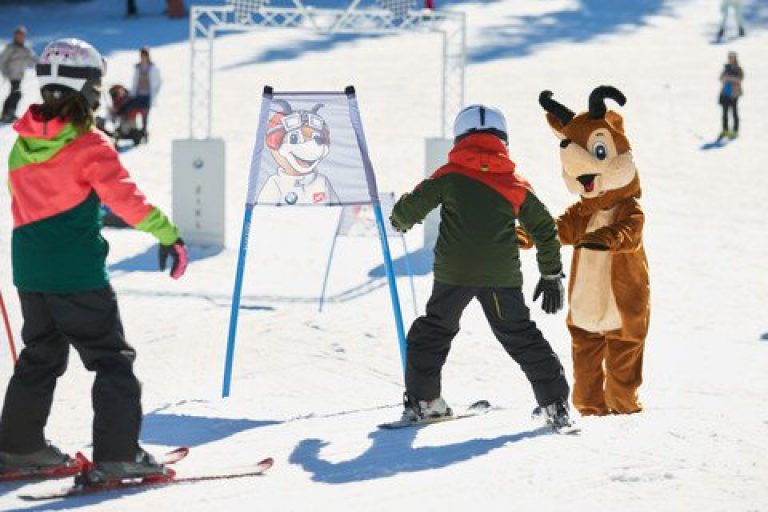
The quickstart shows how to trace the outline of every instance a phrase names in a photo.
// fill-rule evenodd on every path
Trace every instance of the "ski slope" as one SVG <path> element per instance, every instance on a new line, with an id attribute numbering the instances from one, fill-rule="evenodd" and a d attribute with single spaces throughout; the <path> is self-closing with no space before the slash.
<path id="1" fill-rule="evenodd" d="M 222 36 L 216 43 L 213 132 L 227 141 L 228 247 L 220 253 L 195 247 L 188 273 L 179 283 L 156 271 L 156 246 L 147 234 L 109 230 L 110 263 L 128 337 L 138 352 L 136 370 L 144 385 L 144 446 L 157 453 L 182 443 L 193 447 L 178 474 L 215 472 L 273 456 L 277 464 L 266 477 L 94 496 L 34 505 L 16 499 L 16 491 L 60 487 L 61 483 L 0 484 L 0 510 L 323 510 L 593 510 L 768 511 L 768 205 L 768 177 L 762 160 L 768 131 L 767 0 L 745 0 L 748 37 L 719 45 L 711 44 L 720 17 L 715 0 L 487 0 L 483 2 L 444 2 L 469 16 L 467 101 L 500 106 L 509 118 L 511 155 L 555 214 L 573 202 L 560 177 L 557 145 L 536 99 L 543 88 L 575 110 L 586 108 L 588 94 L 597 84 L 615 84 L 629 97 L 623 113 L 644 189 L 645 241 L 650 262 L 653 310 L 641 392 L 647 411 L 633 416 L 578 419 L 584 434 L 577 438 L 542 435 L 527 418 L 535 404 L 527 381 L 494 339 L 477 304 L 468 307 L 443 375 L 444 397 L 457 408 L 484 397 L 499 408 L 485 416 L 404 431 L 377 431 L 376 424 L 399 417 L 402 388 L 400 357 L 376 239 L 339 239 L 324 313 L 317 313 L 317 300 L 338 210 L 256 209 L 251 240 L 231 399 L 219 398 L 246 177 L 262 89 L 338 89 L 355 84 L 380 190 L 406 192 L 423 177 L 424 138 L 439 135 L 441 43 L 438 36 L 411 34 L 389 37 L 327 37 L 297 29 Z M 108 84 L 129 82 L 137 48 L 147 43 L 166 80 L 151 119 L 149 144 L 123 153 L 123 161 L 153 202 L 170 211 L 171 140 L 187 137 L 189 60 L 186 21 L 170 22 L 159 15 L 160 3 L 143 0 L 139 20 L 121 20 L 123 2 L 47 3 L 40 7 L 0 5 L 0 36 L 23 21 L 38 54 L 48 39 L 68 35 L 90 38 L 109 58 Z M 66 451 L 90 450 L 90 376 L 73 354 L 69 371 L 60 381 L 46 435 Z M 729 49 L 738 51 L 745 73 L 741 137 L 723 148 L 705 149 L 719 134 L 718 77 Z M 21 321 L 10 275 L 10 200 L 0 193 L 0 282 L 18 339 Z M 533 304 L 531 313 L 571 373 L 569 341 L 563 313 L 550 318 Z M 421 311 L 431 289 L 431 275 L 422 268 L 415 282 Z M 4 171 L 13 134 L 7 126 L 0 128 L 0 171 Z M 4 338 L 0 347 L 0 387 L 4 389 L 12 368 Z M 526 296 L 530 298 L 537 275 L 533 253 L 525 255 Z M 407 324 L 414 318 L 406 277 L 398 280 Z M 24 81 L 23 107 L 36 98 L 32 72 Z M 409 247 L 420 248 L 421 231 L 408 234 Z"/>

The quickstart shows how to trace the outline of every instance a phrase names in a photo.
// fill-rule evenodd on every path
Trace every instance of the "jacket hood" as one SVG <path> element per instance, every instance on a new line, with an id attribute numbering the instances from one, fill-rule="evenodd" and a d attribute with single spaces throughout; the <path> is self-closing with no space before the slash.
<path id="1" fill-rule="evenodd" d="M 12 126 L 19 136 L 9 157 L 9 171 L 30 164 L 42 163 L 50 159 L 66 145 L 78 137 L 78 132 L 68 120 L 62 120 L 57 118 L 47 121 L 43 119 L 39 112 L 39 106 L 34 105 Z"/>
<path id="2" fill-rule="evenodd" d="M 475 171 L 494 174 L 501 174 L 514 173 L 516 165 L 509 157 L 507 148 L 499 138 L 490 134 L 480 133 L 465 137 L 456 144 L 449 154 L 449 163 Z"/>
<path id="3" fill-rule="evenodd" d="M 64 120 L 57 118 L 45 121 L 40 113 L 40 105 L 32 105 L 22 117 L 13 125 L 13 129 L 18 133 L 20 137 L 50 140 L 54 140 L 69 126 L 71 127 L 69 120 Z"/>
<path id="4" fill-rule="evenodd" d="M 503 196 L 512 206 L 517 214 L 528 193 L 534 191 L 529 183 L 521 176 L 515 172 L 515 164 L 509 158 L 506 146 L 499 138 L 493 135 L 480 133 L 466 137 L 457 143 L 449 154 L 449 163 L 440 168 L 431 177 L 438 178 L 447 174 L 460 174 L 484 184 Z"/>

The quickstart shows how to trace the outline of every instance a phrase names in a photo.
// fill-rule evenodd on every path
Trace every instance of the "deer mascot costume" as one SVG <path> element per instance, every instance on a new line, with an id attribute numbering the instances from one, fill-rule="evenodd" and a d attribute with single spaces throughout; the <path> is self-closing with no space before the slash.
<path id="1" fill-rule="evenodd" d="M 618 113 L 606 110 L 605 101 L 608 97 L 623 106 L 627 98 L 614 87 L 602 86 L 595 89 L 589 97 L 589 110 L 578 114 L 552 99 L 552 91 L 543 91 L 538 101 L 545 110 L 548 123 L 559 139 L 563 178 L 569 191 L 582 197 L 556 220 L 561 244 L 574 246 L 569 285 L 570 308 L 567 323 L 572 336 L 574 371 L 573 403 L 582 415 L 628 414 L 643 410 L 636 391 L 641 384 L 644 343 L 649 326 L 650 298 L 648 267 L 642 239 L 644 216 L 639 203 L 641 188 L 629 141 L 624 132 L 623 119 Z"/>

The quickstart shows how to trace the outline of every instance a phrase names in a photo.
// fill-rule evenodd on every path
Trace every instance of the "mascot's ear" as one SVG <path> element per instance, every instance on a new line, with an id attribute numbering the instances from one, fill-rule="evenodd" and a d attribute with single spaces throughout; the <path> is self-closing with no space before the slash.
<path id="1" fill-rule="evenodd" d="M 562 140 L 568 138 L 564 133 L 564 126 L 558 118 L 558 117 L 553 114 L 548 112 L 546 116 L 547 121 L 550 127 L 558 138 Z"/>
<path id="2" fill-rule="evenodd" d="M 623 119 L 621 115 L 613 111 L 608 111 L 605 116 L 605 119 L 611 127 L 619 133 L 624 134 L 624 130 Z"/>

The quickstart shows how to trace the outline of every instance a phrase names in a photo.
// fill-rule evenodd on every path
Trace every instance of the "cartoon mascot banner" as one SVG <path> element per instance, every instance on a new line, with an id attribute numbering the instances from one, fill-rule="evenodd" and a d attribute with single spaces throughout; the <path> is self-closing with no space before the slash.
<path id="1" fill-rule="evenodd" d="M 405 360 L 405 335 L 385 224 L 373 169 L 369 156 L 354 88 L 349 86 L 344 92 L 276 92 L 270 87 L 265 87 L 251 165 L 237 270 L 234 288 L 224 373 L 223 396 L 228 397 L 230 392 L 239 309 L 252 214 L 255 206 L 273 206 L 294 208 L 326 206 L 371 206 L 380 237 L 403 364 Z"/>

